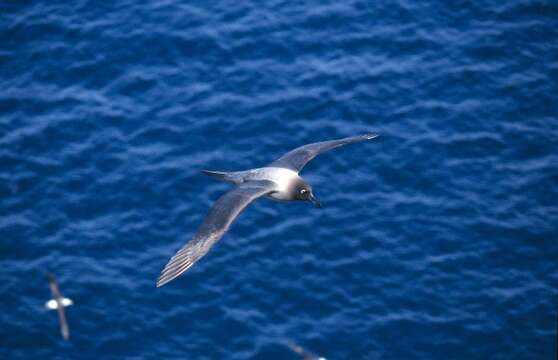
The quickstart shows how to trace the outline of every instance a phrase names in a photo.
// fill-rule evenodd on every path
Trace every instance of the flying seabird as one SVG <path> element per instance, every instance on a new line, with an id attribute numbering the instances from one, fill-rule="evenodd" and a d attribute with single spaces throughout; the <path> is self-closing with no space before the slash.
<path id="1" fill-rule="evenodd" d="M 326 358 L 317 356 L 309 352 L 300 346 L 295 343 L 289 341 L 286 345 L 294 352 L 301 356 L 305 360 L 327 360 Z"/>
<path id="2" fill-rule="evenodd" d="M 226 193 L 218 199 L 210 210 L 194 237 L 173 256 L 162 271 L 157 282 L 157 287 L 162 286 L 176 278 L 195 264 L 225 233 L 231 224 L 245 207 L 258 198 L 264 196 L 277 200 L 288 201 L 311 201 L 317 208 L 322 206 L 313 193 L 311 186 L 306 183 L 299 173 L 308 162 L 321 153 L 343 145 L 369 140 L 379 136 L 371 133 L 336 140 L 326 141 L 304 145 L 285 154 L 277 160 L 263 167 L 243 171 L 231 172 L 222 172 L 202 170 L 203 174 L 237 185 L 233 189 Z"/>
<path id="3" fill-rule="evenodd" d="M 66 319 L 64 307 L 68 306 L 73 305 L 73 301 L 71 299 L 63 297 L 61 293 L 57 282 L 53 274 L 47 273 L 50 288 L 53 298 L 45 303 L 45 307 L 50 310 L 57 310 L 60 324 L 61 333 L 64 339 L 68 340 L 70 335 L 69 331 L 69 327 Z"/>

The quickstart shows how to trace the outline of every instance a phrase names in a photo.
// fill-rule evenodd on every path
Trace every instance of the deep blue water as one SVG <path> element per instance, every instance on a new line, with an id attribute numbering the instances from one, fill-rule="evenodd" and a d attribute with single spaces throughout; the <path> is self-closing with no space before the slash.
<path id="1" fill-rule="evenodd" d="M 0 8 L 0 359 L 298 359 L 281 343 L 289 338 L 330 359 L 554 359 L 558 286 L 558 3 L 550 1 L 419 1 L 196 2 L 119 0 L 113 1 L 6 1 Z M 245 211 L 220 243 L 189 272 L 163 288 L 155 289 L 156 278 L 170 257 L 192 236 L 211 204 L 228 186 L 200 175 L 199 169 L 238 170 L 264 165 L 298 145 L 372 131 L 382 135 L 376 140 L 335 150 L 316 159 L 302 172 L 326 207 L 318 211 L 307 204 L 287 204 L 261 199 Z M 76 303 L 67 311 L 72 335 L 69 343 L 61 340 L 56 315 L 42 307 L 50 297 L 45 271 L 56 273 L 63 293 Z"/>

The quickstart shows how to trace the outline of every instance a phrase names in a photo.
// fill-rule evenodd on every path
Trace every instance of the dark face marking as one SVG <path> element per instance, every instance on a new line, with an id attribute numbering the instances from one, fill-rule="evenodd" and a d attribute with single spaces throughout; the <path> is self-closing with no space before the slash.
<path id="1" fill-rule="evenodd" d="M 310 186 L 303 181 L 299 180 L 292 185 L 289 191 L 290 196 L 292 200 L 305 201 L 309 201 L 313 203 L 317 207 L 321 207 L 320 203 L 313 194 L 311 186 Z"/>
<path id="2" fill-rule="evenodd" d="M 305 201 L 309 199 L 311 195 L 312 191 L 311 187 L 307 184 L 301 179 L 297 179 L 292 183 L 290 185 L 288 191 L 290 199 L 293 200 Z"/>
<path id="3" fill-rule="evenodd" d="M 311 189 L 305 186 L 304 186 L 297 189 L 297 199 L 302 200 L 308 200 L 310 197 L 311 193 Z"/>

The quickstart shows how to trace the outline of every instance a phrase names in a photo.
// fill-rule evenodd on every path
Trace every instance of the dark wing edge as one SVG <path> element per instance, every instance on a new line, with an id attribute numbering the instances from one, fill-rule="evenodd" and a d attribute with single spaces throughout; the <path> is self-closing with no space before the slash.
<path id="1" fill-rule="evenodd" d="M 373 133 L 359 135 L 343 138 L 342 139 L 319 142 L 305 145 L 297 148 L 285 154 L 277 160 L 268 165 L 270 167 L 278 167 L 287 168 L 299 172 L 311 160 L 316 156 L 331 149 L 348 144 L 355 143 L 372 139 L 377 137 L 380 135 Z"/>
<path id="2" fill-rule="evenodd" d="M 226 193 L 218 199 L 209 211 L 204 221 L 193 238 L 174 255 L 166 265 L 161 273 L 157 282 L 157 287 L 160 287 L 173 280 L 189 269 L 202 257 L 207 253 L 210 249 L 225 233 L 236 218 L 245 207 L 258 198 L 273 191 L 273 183 L 268 181 L 250 181 L 239 186 Z"/>

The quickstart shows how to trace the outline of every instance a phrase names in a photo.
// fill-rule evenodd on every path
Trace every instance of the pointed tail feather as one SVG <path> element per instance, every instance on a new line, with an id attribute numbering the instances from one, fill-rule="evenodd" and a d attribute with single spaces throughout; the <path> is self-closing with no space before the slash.
<path id="1" fill-rule="evenodd" d="M 225 172 L 214 171 L 206 170 L 205 169 L 200 171 L 205 175 L 216 178 L 222 180 L 227 181 L 227 173 Z"/>

